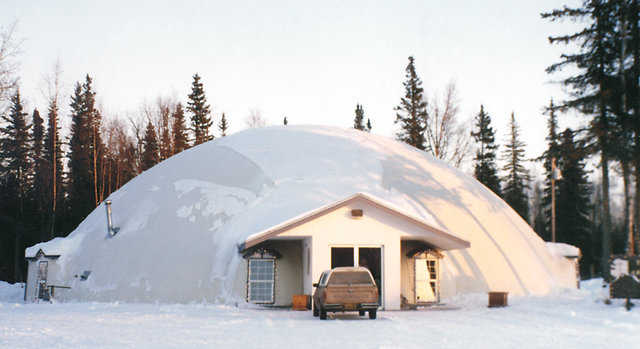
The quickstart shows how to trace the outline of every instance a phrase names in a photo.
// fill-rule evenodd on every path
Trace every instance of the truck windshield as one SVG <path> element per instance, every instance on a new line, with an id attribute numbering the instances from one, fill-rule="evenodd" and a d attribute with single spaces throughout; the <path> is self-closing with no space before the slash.
<path id="1" fill-rule="evenodd" d="M 359 284 L 365 284 L 369 285 L 374 284 L 368 272 L 359 271 L 357 272 L 333 272 L 331 275 L 328 283 L 331 285 L 336 285 Z"/>

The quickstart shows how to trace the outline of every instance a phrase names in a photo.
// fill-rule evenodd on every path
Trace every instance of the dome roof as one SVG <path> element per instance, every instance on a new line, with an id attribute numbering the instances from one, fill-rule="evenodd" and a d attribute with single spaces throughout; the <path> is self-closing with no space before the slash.
<path id="1" fill-rule="evenodd" d="M 237 248 L 247 237 L 304 213 L 360 192 L 369 194 L 392 204 L 440 229 L 453 233 L 472 244 L 469 249 L 446 252 L 449 273 L 456 278 L 456 293 L 506 290 L 516 294 L 545 294 L 557 287 L 568 287 L 571 279 L 563 260 L 550 254 L 542 241 L 522 218 L 497 196 L 473 178 L 421 151 L 388 138 L 350 129 L 315 126 L 287 126 L 247 130 L 194 147 L 170 158 L 141 174 L 111 195 L 114 225 L 121 229 L 115 237 L 108 238 L 104 206 L 100 205 L 66 238 L 60 238 L 28 248 L 27 255 L 36 253 L 40 248 L 47 254 L 59 254 L 60 278 L 74 284 L 69 296 L 78 299 L 152 301 L 200 301 L 224 302 L 244 297 L 233 293 L 242 259 Z M 73 277 L 91 269 L 91 276 L 84 282 Z"/>

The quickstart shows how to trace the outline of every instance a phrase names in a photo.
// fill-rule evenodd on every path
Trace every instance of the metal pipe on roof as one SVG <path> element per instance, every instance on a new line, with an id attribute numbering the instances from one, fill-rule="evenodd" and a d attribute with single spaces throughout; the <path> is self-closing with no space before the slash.
<path id="1" fill-rule="evenodd" d="M 120 228 L 116 227 L 113 227 L 112 223 L 111 204 L 111 200 L 106 200 L 105 203 L 106 214 L 107 222 L 107 232 L 109 236 L 115 236 L 118 232 Z"/>

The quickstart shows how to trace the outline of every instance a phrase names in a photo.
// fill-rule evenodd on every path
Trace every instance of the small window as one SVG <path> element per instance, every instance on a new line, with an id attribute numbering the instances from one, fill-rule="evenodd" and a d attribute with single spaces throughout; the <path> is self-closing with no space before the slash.
<path id="1" fill-rule="evenodd" d="M 266 259 L 248 258 L 248 302 L 265 304 L 274 303 L 275 293 L 275 259 Z"/>

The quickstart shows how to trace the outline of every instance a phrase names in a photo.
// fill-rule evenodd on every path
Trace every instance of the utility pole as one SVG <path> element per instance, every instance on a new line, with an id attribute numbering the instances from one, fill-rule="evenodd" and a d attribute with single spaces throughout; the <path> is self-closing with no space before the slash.
<path id="1" fill-rule="evenodd" d="M 556 158 L 552 156 L 551 163 L 551 224 L 552 242 L 556 243 L 556 215 L 555 192 L 556 168 Z"/>
<path id="2" fill-rule="evenodd" d="M 634 228 L 634 215 L 630 213 L 628 230 L 629 234 L 629 240 L 628 244 L 629 248 L 628 249 L 628 253 L 631 257 L 635 255 L 635 249 Z M 629 212 L 633 212 L 633 200 L 630 200 L 630 205 Z"/>

